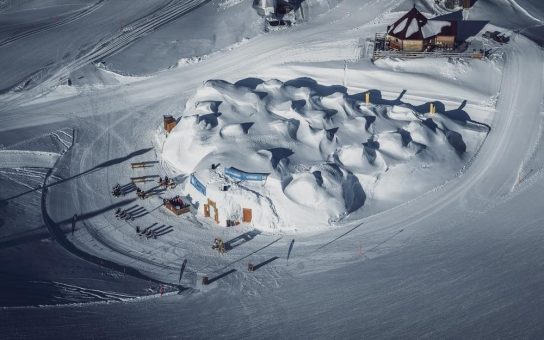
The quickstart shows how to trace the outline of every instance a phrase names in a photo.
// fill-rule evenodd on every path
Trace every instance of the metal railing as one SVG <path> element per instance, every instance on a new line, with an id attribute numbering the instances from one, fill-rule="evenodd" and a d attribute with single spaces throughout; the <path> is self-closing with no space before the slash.
<path id="1" fill-rule="evenodd" d="M 375 36 L 372 57 L 373 61 L 386 57 L 409 58 L 421 58 L 425 57 L 442 58 L 452 57 L 453 58 L 466 58 L 483 59 L 485 55 L 482 51 L 461 51 L 438 49 L 431 51 L 405 51 L 393 49 L 390 49 L 386 41 L 386 33 L 376 33 Z"/>

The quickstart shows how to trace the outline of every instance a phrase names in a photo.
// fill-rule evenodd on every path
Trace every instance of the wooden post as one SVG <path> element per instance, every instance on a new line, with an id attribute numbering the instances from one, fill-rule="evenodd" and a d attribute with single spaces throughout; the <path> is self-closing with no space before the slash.
<path id="1" fill-rule="evenodd" d="M 166 133 L 170 133 L 172 130 L 176 125 L 176 120 L 170 115 L 164 115 L 163 118 L 164 125 L 164 129 Z"/>
<path id="2" fill-rule="evenodd" d="M 243 208 L 243 217 L 242 221 L 245 223 L 250 223 L 252 219 L 252 209 L 247 208 Z"/>
<path id="3" fill-rule="evenodd" d="M 219 224 L 218 210 L 217 207 L 216 202 L 213 201 L 208 198 L 208 210 L 210 207 L 214 208 L 214 219 L 217 225 L 218 224 Z M 210 215 L 206 216 L 209 217 L 209 216 Z M 209 212 L 208 213 L 209 215 Z"/>
<path id="4" fill-rule="evenodd" d="M 365 94 L 365 105 L 368 106 L 369 106 L 370 102 L 370 94 L 371 93 L 367 92 Z"/>

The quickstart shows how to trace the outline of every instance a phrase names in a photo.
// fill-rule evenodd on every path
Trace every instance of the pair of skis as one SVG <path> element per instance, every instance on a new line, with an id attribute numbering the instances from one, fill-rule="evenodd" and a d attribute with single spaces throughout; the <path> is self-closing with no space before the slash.
<path id="1" fill-rule="evenodd" d="M 118 209 L 115 213 L 116 218 L 122 220 L 129 221 L 134 221 L 134 217 L 129 213 L 125 210 L 122 210 Z"/>

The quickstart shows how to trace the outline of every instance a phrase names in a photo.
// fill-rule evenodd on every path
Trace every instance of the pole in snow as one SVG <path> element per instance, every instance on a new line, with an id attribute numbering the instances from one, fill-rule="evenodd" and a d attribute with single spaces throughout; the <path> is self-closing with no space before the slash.
<path id="1" fill-rule="evenodd" d="M 72 231 L 71 229 L 72 236 L 74 234 L 75 230 L 75 228 L 77 220 L 77 214 L 74 214 L 74 215 L 72 219 Z"/>
<path id="2" fill-rule="evenodd" d="M 294 244 L 295 240 L 293 239 L 290 244 L 287 256 L 287 260 L 286 261 L 288 266 L 288 261 L 290 257 L 290 255 L 292 251 Z"/>
<path id="3" fill-rule="evenodd" d="M 343 86 L 346 87 L 347 87 L 347 60 L 344 60 L 343 78 Z"/>

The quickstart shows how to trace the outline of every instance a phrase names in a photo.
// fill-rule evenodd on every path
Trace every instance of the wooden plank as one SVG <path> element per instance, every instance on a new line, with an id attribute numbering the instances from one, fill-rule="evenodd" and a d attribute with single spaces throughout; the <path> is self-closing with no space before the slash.
<path id="1" fill-rule="evenodd" d="M 129 179 L 133 182 L 144 182 L 151 181 L 155 180 L 151 177 L 144 176 L 140 177 L 132 177 Z"/>
<path id="2" fill-rule="evenodd" d="M 243 208 L 243 222 L 246 223 L 250 223 L 252 219 L 252 210 L 248 208 Z"/>
<path id="3" fill-rule="evenodd" d="M 146 161 L 144 162 L 139 162 L 131 163 L 131 167 L 134 168 L 140 168 L 153 167 L 154 165 L 155 164 L 159 162 L 157 161 Z"/>

